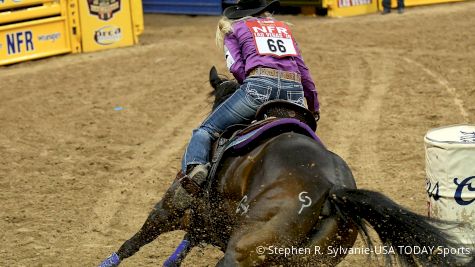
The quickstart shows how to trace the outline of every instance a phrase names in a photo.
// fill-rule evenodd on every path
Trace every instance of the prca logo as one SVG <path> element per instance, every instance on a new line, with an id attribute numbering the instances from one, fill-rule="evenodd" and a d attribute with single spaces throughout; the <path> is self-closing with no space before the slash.
<path id="1" fill-rule="evenodd" d="M 96 43 L 97 43 L 101 45 L 109 45 L 117 42 L 121 40 L 122 39 L 122 35 L 121 28 L 114 26 L 110 25 L 101 28 L 95 31 L 94 39 Z"/>

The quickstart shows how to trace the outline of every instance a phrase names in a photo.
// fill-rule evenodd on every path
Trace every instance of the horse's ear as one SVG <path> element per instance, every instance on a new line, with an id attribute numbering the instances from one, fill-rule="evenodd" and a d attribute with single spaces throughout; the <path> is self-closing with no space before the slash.
<path id="1" fill-rule="evenodd" d="M 217 70 L 216 70 L 215 66 L 212 66 L 210 70 L 209 77 L 209 81 L 211 85 L 214 89 L 215 90 L 217 89 L 218 85 L 222 83 L 222 81 L 218 74 Z"/>

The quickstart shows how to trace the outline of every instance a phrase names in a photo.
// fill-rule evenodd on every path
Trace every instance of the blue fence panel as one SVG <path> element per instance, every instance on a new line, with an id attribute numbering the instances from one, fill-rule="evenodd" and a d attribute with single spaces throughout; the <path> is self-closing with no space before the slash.
<path id="1" fill-rule="evenodd" d="M 149 13 L 166 13 L 177 14 L 200 15 L 220 15 L 222 12 L 222 0 L 143 0 L 143 4 L 144 12 Z"/>

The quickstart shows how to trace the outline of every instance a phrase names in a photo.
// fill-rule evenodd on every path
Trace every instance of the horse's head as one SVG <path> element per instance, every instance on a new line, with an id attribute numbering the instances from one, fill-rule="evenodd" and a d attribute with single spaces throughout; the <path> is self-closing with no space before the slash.
<path id="1" fill-rule="evenodd" d="M 230 80 L 225 77 L 218 75 L 216 68 L 213 66 L 210 70 L 209 79 L 210 83 L 214 90 L 211 94 L 215 97 L 212 109 L 214 110 L 217 106 L 219 106 L 222 102 L 228 98 L 239 88 L 239 84 L 237 82 Z"/>

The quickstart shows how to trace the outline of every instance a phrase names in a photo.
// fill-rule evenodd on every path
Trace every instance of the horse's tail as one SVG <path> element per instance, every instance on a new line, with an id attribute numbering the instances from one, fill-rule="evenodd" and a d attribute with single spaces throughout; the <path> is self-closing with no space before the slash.
<path id="1" fill-rule="evenodd" d="M 449 233 L 435 226 L 447 228 L 461 227 L 461 223 L 454 223 L 437 220 L 416 214 L 400 206 L 381 193 L 357 189 L 348 189 L 339 187 L 330 192 L 330 198 L 340 216 L 345 220 L 351 220 L 358 226 L 368 246 L 372 246 L 372 239 L 368 234 L 365 222 L 369 223 L 379 236 L 385 247 L 387 254 L 394 254 L 395 258 L 403 265 L 415 266 L 419 264 L 425 266 L 469 266 L 474 263 L 475 259 L 469 248 L 461 248 Z M 391 265 L 391 255 L 385 255 Z M 446 254 L 447 249 L 450 249 L 450 253 Z"/>

